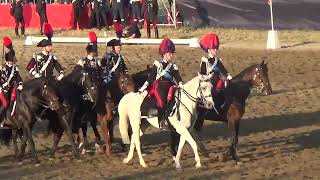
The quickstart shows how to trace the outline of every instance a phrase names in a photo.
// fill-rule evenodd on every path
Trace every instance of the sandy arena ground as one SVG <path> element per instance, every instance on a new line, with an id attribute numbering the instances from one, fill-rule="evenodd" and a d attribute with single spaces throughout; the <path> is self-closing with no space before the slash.
<path id="1" fill-rule="evenodd" d="M 150 128 L 142 140 L 144 157 L 150 168 L 144 169 L 139 165 L 136 153 L 133 161 L 129 164 L 123 164 L 122 160 L 126 157 L 127 153 L 120 152 L 119 146 L 114 144 L 112 158 L 106 159 L 101 154 L 91 153 L 82 156 L 80 162 L 73 159 L 66 137 L 60 142 L 60 149 L 54 161 L 50 161 L 48 153 L 52 143 L 52 137 L 45 138 L 42 133 L 34 133 L 34 138 L 41 165 L 36 167 L 30 162 L 32 158 L 28 155 L 21 166 L 14 161 L 12 147 L 0 146 L 0 179 L 106 179 L 110 178 L 119 179 L 320 179 L 320 52 L 319 32 L 308 31 L 280 32 L 281 44 L 287 47 L 279 50 L 271 51 L 265 50 L 266 31 L 240 30 L 229 30 L 217 29 L 221 35 L 222 43 L 219 54 L 224 60 L 224 64 L 234 76 L 247 66 L 266 60 L 269 67 L 269 75 L 274 94 L 268 96 L 252 95 L 247 102 L 246 113 L 241 122 L 238 152 L 243 164 L 236 164 L 232 161 L 220 161 L 218 157 L 225 151 L 229 144 L 228 138 L 230 134 L 226 126 L 221 123 L 207 122 L 202 132 L 203 141 L 210 153 L 209 159 L 201 155 L 203 169 L 194 169 L 195 162 L 189 145 L 185 146 L 181 160 L 182 170 L 176 170 L 169 152 L 168 140 L 170 134 Z M 157 53 L 158 46 L 123 46 L 123 50 L 130 73 L 138 72 L 159 57 Z M 204 54 L 201 49 L 193 49 L 186 46 L 178 46 L 175 56 L 176 62 L 185 81 L 195 76 L 199 66 L 200 58 Z M 68 73 L 80 58 L 85 55 L 85 44 L 73 45 L 54 44 L 54 52 Z M 30 78 L 25 68 L 35 50 L 40 50 L 35 47 L 23 46 L 23 39 L 14 39 L 14 44 L 21 73 L 25 79 Z M 206 29 L 188 34 L 189 30 L 175 32 L 175 37 L 182 37 L 181 32 L 187 37 L 192 36 L 198 36 L 202 33 L 215 30 Z M 61 32 L 56 35 L 74 35 L 73 32 Z M 7 30 L 1 29 L 0 34 L 1 38 L 6 34 Z M 114 130 L 118 141 L 119 133 L 118 126 Z M 164 30 L 161 36 L 169 35 L 169 30 Z M 80 32 L 75 35 L 87 36 L 87 32 Z M 106 48 L 100 45 L 100 53 L 104 52 Z M 93 134 L 90 129 L 90 140 L 93 141 Z"/>

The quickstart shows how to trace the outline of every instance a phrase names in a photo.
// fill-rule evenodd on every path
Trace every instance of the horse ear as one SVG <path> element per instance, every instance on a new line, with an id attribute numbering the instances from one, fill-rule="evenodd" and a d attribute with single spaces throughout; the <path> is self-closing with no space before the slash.
<path id="1" fill-rule="evenodd" d="M 266 64 L 264 62 L 264 59 L 261 64 L 262 65 Z"/>

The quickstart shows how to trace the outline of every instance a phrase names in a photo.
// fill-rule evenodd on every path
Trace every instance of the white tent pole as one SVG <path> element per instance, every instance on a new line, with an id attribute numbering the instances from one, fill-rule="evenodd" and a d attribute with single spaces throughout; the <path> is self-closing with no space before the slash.
<path id="1" fill-rule="evenodd" d="M 169 19 L 170 17 L 171 21 L 173 21 L 175 20 L 171 17 L 169 9 L 167 8 L 164 2 L 164 0 L 161 0 L 167 12 L 167 15 L 169 15 Z"/>
<path id="2" fill-rule="evenodd" d="M 177 28 L 177 24 L 176 20 L 177 22 L 176 15 L 176 0 L 173 0 L 173 19 L 174 23 L 173 21 L 175 28 Z"/>
<path id="3" fill-rule="evenodd" d="M 274 22 L 273 17 L 273 10 L 272 6 L 273 6 L 272 0 L 269 0 L 270 11 L 271 21 L 272 31 L 274 31 L 274 25 L 273 20 Z"/>

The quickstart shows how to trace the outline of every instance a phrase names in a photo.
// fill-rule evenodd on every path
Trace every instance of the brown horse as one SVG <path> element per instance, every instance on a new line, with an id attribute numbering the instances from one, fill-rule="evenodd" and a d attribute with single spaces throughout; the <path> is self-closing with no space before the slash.
<path id="1" fill-rule="evenodd" d="M 226 155 L 230 156 L 234 160 L 238 162 L 239 158 L 236 150 L 238 142 L 239 127 L 240 121 L 245 112 L 245 102 L 249 95 L 252 88 L 254 87 L 258 89 L 258 91 L 267 95 L 271 94 L 272 92 L 271 86 L 269 82 L 267 65 L 263 62 L 260 64 L 256 64 L 249 67 L 244 70 L 232 79 L 228 86 L 221 92 L 220 97 L 214 100 L 214 102 L 222 105 L 219 107 L 216 106 L 216 110 L 209 110 L 199 107 L 198 112 L 199 114 L 194 126 L 195 132 L 191 128 L 191 133 L 197 141 L 199 147 L 202 152 L 206 155 L 206 151 L 203 145 L 200 141 L 198 134 L 202 127 L 205 119 L 211 121 L 222 121 L 227 123 L 232 132 L 231 145 L 227 151 Z M 171 147 L 172 155 L 175 156 L 176 154 L 177 145 L 179 142 L 179 136 L 175 133 L 171 133 L 172 142 Z"/>

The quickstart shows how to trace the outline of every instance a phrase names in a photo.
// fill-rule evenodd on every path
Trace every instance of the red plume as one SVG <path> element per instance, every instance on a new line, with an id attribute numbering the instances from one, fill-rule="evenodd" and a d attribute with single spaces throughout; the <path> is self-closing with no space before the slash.
<path id="1" fill-rule="evenodd" d="M 209 34 L 205 34 L 200 41 L 200 44 L 201 48 L 205 49 L 214 48 L 219 49 L 219 39 L 217 35 L 213 33 L 207 33 Z"/>
<path id="2" fill-rule="evenodd" d="M 89 38 L 90 42 L 95 43 L 97 43 L 97 37 L 95 32 L 91 31 L 89 33 Z"/>
<path id="3" fill-rule="evenodd" d="M 53 35 L 53 30 L 50 24 L 48 23 L 44 23 L 43 28 L 43 33 L 49 38 L 51 38 Z"/>
<path id="4" fill-rule="evenodd" d="M 12 42 L 10 38 L 6 36 L 4 37 L 3 38 L 2 42 L 5 47 L 10 48 L 11 45 L 12 47 Z"/>

